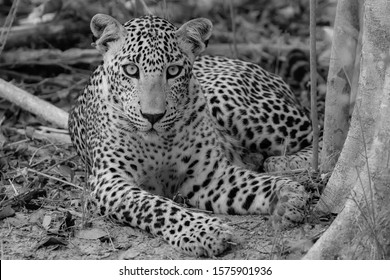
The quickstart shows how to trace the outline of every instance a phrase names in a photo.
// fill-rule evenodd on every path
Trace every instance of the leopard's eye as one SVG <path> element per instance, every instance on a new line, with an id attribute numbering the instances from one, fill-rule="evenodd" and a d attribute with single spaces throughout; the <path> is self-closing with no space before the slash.
<path id="1" fill-rule="evenodd" d="M 124 72 L 129 76 L 133 78 L 137 78 L 138 80 L 139 76 L 139 69 L 135 64 L 131 63 L 131 64 L 124 65 L 123 68 Z"/>
<path id="2" fill-rule="evenodd" d="M 181 73 L 182 67 L 177 65 L 172 65 L 167 68 L 167 79 L 169 79 L 173 78 L 177 76 Z"/>

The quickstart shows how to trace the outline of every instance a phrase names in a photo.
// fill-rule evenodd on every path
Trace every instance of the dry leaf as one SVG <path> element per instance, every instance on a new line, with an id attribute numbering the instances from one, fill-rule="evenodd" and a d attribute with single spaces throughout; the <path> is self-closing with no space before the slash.
<path id="1" fill-rule="evenodd" d="M 49 215 L 45 215 L 43 218 L 42 225 L 46 230 L 48 230 L 50 226 L 52 219 L 53 218 Z"/>

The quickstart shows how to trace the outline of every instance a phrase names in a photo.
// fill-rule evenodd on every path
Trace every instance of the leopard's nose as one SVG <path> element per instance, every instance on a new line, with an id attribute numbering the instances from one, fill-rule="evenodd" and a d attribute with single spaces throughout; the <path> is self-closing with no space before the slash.
<path id="1" fill-rule="evenodd" d="M 157 114 L 152 114 L 142 113 L 141 111 L 142 116 L 148 120 L 152 125 L 159 121 L 164 116 L 166 112 L 165 110 L 165 112 Z"/>

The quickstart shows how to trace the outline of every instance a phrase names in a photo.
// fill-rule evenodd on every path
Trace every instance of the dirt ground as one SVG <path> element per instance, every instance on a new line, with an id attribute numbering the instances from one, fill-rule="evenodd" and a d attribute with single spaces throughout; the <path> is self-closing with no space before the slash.
<path id="1" fill-rule="evenodd" d="M 42 223 L 49 216 L 62 215 L 61 211 L 40 209 L 35 211 L 22 211 L 0 223 L 1 249 L 1 259 L 5 260 L 38 259 L 44 260 L 57 259 L 67 260 L 82 259 L 96 260 L 123 259 L 159 259 L 163 260 L 180 259 L 195 259 L 193 257 L 180 253 L 160 238 L 154 237 L 140 230 L 115 224 L 98 217 L 92 223 L 90 228 L 82 229 L 76 229 L 73 236 L 55 235 L 46 230 Z M 229 250 L 214 259 L 264 260 L 277 259 L 300 259 L 312 244 L 310 238 L 324 231 L 324 225 L 305 225 L 292 229 L 279 232 L 274 231 L 272 227 L 265 217 L 253 216 L 219 216 L 232 226 L 234 230 L 234 243 Z"/>

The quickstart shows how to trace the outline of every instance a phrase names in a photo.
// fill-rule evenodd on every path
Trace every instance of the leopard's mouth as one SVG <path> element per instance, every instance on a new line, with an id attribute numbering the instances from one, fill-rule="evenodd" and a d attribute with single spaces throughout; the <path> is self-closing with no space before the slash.
<path id="1" fill-rule="evenodd" d="M 170 132 L 173 127 L 174 127 L 178 120 L 178 114 L 176 113 L 170 113 L 165 116 L 159 120 L 155 122 L 152 122 L 143 118 L 139 117 L 136 118 L 129 115 L 129 121 L 138 133 L 138 134 L 147 136 L 154 135 L 162 135 Z"/>
<path id="2" fill-rule="evenodd" d="M 160 137 L 159 132 L 152 127 L 152 128 L 146 131 L 138 132 L 138 133 L 144 140 L 149 141 L 157 141 Z"/>
<path id="3" fill-rule="evenodd" d="M 152 135 L 158 135 L 158 131 L 154 129 L 156 128 L 152 127 L 151 129 L 145 132 L 145 134 Z"/>

